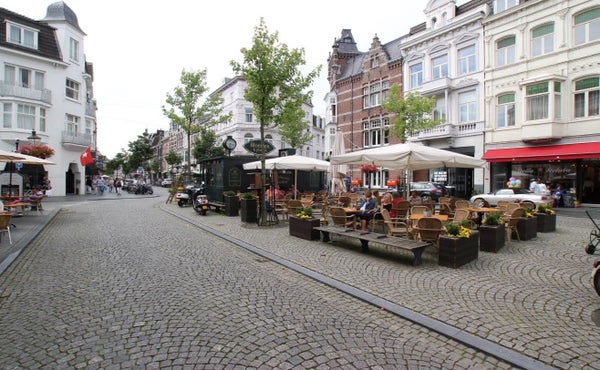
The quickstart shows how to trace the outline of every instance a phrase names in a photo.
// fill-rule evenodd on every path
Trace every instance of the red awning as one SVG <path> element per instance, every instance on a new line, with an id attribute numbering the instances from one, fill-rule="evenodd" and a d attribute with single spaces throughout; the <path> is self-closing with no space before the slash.
<path id="1" fill-rule="evenodd" d="M 533 161 L 560 160 L 570 160 L 588 158 L 600 158 L 600 142 L 594 142 L 592 143 L 585 143 L 530 147 L 495 149 L 486 151 L 482 158 L 489 162 Z"/>

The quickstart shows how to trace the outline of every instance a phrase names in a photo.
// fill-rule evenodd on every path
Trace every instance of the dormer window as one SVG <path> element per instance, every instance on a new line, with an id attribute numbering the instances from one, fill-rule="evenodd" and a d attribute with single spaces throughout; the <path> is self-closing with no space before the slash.
<path id="1" fill-rule="evenodd" d="M 37 49 L 38 45 L 38 31 L 33 29 L 29 28 L 16 24 L 7 22 L 7 33 L 6 31 L 7 38 L 7 42 L 15 44 L 34 49 Z"/>

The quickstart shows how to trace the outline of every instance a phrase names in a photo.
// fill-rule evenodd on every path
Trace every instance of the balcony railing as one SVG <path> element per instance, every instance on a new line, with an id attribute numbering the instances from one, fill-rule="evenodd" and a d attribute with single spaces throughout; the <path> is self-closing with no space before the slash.
<path id="1" fill-rule="evenodd" d="M 51 99 L 52 97 L 51 90 L 45 89 L 40 90 L 31 88 L 24 87 L 6 83 L 4 81 L 0 81 L 0 96 L 7 97 L 14 97 L 23 98 L 27 99 L 40 101 L 46 103 L 51 104 Z"/>
<path id="2" fill-rule="evenodd" d="M 91 134 L 79 133 L 75 133 L 67 131 L 62 131 L 62 145 L 66 145 L 89 146 L 93 144 L 92 139 L 93 139 Z"/>
<path id="3" fill-rule="evenodd" d="M 443 123 L 431 128 L 425 129 L 409 136 L 410 141 L 417 141 L 446 138 L 463 136 L 467 136 L 479 133 L 483 133 L 484 126 L 484 122 L 470 122 L 466 123 L 455 124 Z"/>

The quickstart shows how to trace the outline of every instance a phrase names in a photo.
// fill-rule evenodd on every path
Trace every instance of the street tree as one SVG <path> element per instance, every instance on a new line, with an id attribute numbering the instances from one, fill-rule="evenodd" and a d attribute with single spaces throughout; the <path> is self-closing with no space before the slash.
<path id="1" fill-rule="evenodd" d="M 174 174 L 173 167 L 182 163 L 183 158 L 173 150 L 171 150 L 166 154 L 165 159 L 166 163 L 170 166 L 170 172 L 172 176 L 173 172 Z"/>
<path id="2" fill-rule="evenodd" d="M 193 149 L 193 153 L 192 153 L 195 158 L 208 158 L 225 155 L 225 151 L 223 147 L 216 145 L 217 140 L 216 133 L 211 129 L 202 127 L 201 131 L 201 135 L 194 141 Z"/>
<path id="3" fill-rule="evenodd" d="M 149 139 L 147 129 L 142 135 L 138 135 L 136 140 L 128 143 L 129 151 L 128 162 L 130 169 L 137 169 L 138 167 L 142 167 L 147 169 L 149 167 L 147 161 L 152 158 L 154 153 Z"/>
<path id="4" fill-rule="evenodd" d="M 314 137 L 310 132 L 310 122 L 305 119 L 305 113 L 302 108 L 302 104 L 301 104 L 295 108 L 291 106 L 282 112 L 281 119 L 279 126 L 279 132 L 284 142 L 288 143 L 291 148 L 300 149 L 308 142 Z M 290 102 L 291 105 L 298 102 Z"/>
<path id="5" fill-rule="evenodd" d="M 174 124 L 185 132 L 187 136 L 187 158 L 185 172 L 188 176 L 191 172 L 192 145 L 191 140 L 193 135 L 203 132 L 202 127 L 207 128 L 219 123 L 227 123 L 231 118 L 231 113 L 227 114 L 223 114 L 223 99 L 220 94 L 211 94 L 205 97 L 203 96 L 209 92 L 207 84 L 207 69 L 195 72 L 194 71 L 186 72 L 184 69 L 181 74 L 180 81 L 181 85 L 175 88 L 172 94 L 167 93 L 166 104 L 169 107 L 162 106 L 163 112 Z"/>
<path id="6" fill-rule="evenodd" d="M 121 176 L 129 170 L 128 163 L 128 154 L 125 152 L 120 152 L 116 154 L 114 158 L 106 162 L 106 172 L 114 174 L 117 177 Z M 123 173 L 119 173 L 119 171 L 123 171 Z"/>
<path id="7" fill-rule="evenodd" d="M 278 32 L 270 33 L 262 17 L 259 24 L 255 29 L 251 49 L 243 48 L 241 52 L 243 56 L 243 62 L 231 61 L 230 63 L 234 71 L 248 83 L 244 93 L 244 98 L 253 104 L 253 112 L 259 125 L 261 143 L 265 141 L 265 129 L 286 123 L 290 117 L 295 116 L 290 111 L 297 112 L 302 103 L 311 101 L 313 92 L 307 90 L 319 73 L 322 66 L 319 66 L 304 76 L 297 67 L 305 64 L 304 49 L 289 49 L 287 45 L 279 42 Z M 265 162 L 266 154 L 263 150 L 260 154 L 261 168 L 261 199 L 264 199 L 266 176 Z M 266 225 L 267 221 L 265 203 L 260 201 L 260 225 Z"/>
<path id="8" fill-rule="evenodd" d="M 382 101 L 382 107 L 387 111 L 395 115 L 392 121 L 392 135 L 400 139 L 403 144 L 406 140 L 407 136 L 414 134 L 421 130 L 433 127 L 441 123 L 442 120 L 433 118 L 432 114 L 436 104 L 435 97 L 428 98 L 416 93 L 411 92 L 402 97 L 398 84 L 393 84 L 390 89 L 390 93 L 386 99 Z"/>

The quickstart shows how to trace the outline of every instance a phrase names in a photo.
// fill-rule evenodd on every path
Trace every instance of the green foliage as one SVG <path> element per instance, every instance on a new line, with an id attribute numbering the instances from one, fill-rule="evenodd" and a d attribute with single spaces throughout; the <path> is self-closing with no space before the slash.
<path id="1" fill-rule="evenodd" d="M 213 129 L 202 128 L 200 137 L 194 141 L 193 150 L 193 155 L 195 159 L 201 160 L 204 158 L 208 158 L 217 156 L 221 156 L 225 154 L 225 150 L 222 146 L 216 145 L 217 138 L 215 133 Z"/>
<path id="2" fill-rule="evenodd" d="M 182 156 L 181 156 L 174 151 L 170 150 L 165 157 L 165 160 L 168 165 L 172 167 L 176 165 L 181 164 L 183 160 Z"/>
<path id="3" fill-rule="evenodd" d="M 500 221 L 501 213 L 499 212 L 494 212 L 487 214 L 487 215 L 483 221 L 483 224 L 493 226 L 498 225 L 502 222 Z"/>
<path id="4" fill-rule="evenodd" d="M 117 172 L 121 169 L 124 173 L 128 173 L 129 169 L 128 162 L 128 154 L 123 152 L 119 152 L 121 153 L 117 153 L 113 159 L 107 161 L 105 165 L 105 169 L 106 173 L 112 174 Z M 121 172 L 120 176 L 124 175 Z"/>
<path id="5" fill-rule="evenodd" d="M 148 165 L 146 162 L 153 157 L 154 153 L 150 142 L 148 137 L 148 133 L 146 130 L 142 135 L 138 135 L 138 138 L 134 141 L 128 144 L 129 148 L 129 152 L 128 161 L 129 167 L 134 169 L 141 166 L 148 169 Z"/>
<path id="6" fill-rule="evenodd" d="M 279 133 L 284 141 L 290 144 L 290 147 L 298 149 L 302 147 L 314 137 L 310 132 L 310 122 L 305 120 L 305 113 L 301 104 L 295 108 L 291 107 L 292 102 L 290 102 L 290 107 L 282 112 L 281 119 L 282 120 L 279 124 Z"/>
<path id="7" fill-rule="evenodd" d="M 203 132 L 203 130 L 216 124 L 228 122 L 231 118 L 231 113 L 223 115 L 223 99 L 220 94 L 212 94 L 205 98 L 204 103 L 199 103 L 203 96 L 209 92 L 206 79 L 207 73 L 206 69 L 196 72 L 186 72 L 184 69 L 181 74 L 180 81 L 181 85 L 175 88 L 172 95 L 167 93 L 166 103 L 169 107 L 163 106 L 163 112 L 175 125 L 179 127 L 186 133 L 187 137 L 188 158 L 192 158 L 192 150 L 191 139 L 192 135 Z M 190 161 L 187 162 L 186 174 L 190 172 Z"/>
<path id="8" fill-rule="evenodd" d="M 249 192 L 245 192 L 244 194 L 243 192 L 242 198 L 245 199 L 254 199 L 254 197 L 253 193 Z"/>
<path id="9" fill-rule="evenodd" d="M 228 196 L 235 196 L 237 195 L 235 191 L 231 190 L 227 191 L 226 191 L 225 195 Z"/>
<path id="10" fill-rule="evenodd" d="M 276 126 L 297 125 L 301 119 L 299 115 L 303 103 L 311 101 L 313 91 L 305 92 L 311 85 L 320 72 L 321 65 L 304 76 L 297 67 L 305 64 L 304 49 L 289 49 L 287 45 L 279 43 L 278 32 L 270 33 L 265 24 L 263 18 L 255 29 L 252 45 L 249 49 L 245 48 L 241 50 L 243 57 L 243 62 L 230 61 L 232 68 L 247 84 L 244 94 L 244 98 L 253 105 L 253 111 L 260 128 L 260 140 L 265 141 L 265 128 L 271 125 Z M 262 185 L 266 183 L 266 172 L 264 163 L 266 153 L 261 153 L 260 158 L 262 163 L 261 174 Z M 266 225 L 266 209 L 261 204 L 260 225 Z M 264 185 L 261 191 L 264 196 Z"/>
<path id="11" fill-rule="evenodd" d="M 395 114 L 392 123 L 392 134 L 400 139 L 401 142 L 405 142 L 407 137 L 421 130 L 435 126 L 442 122 L 441 120 L 435 120 L 430 117 L 435 107 L 435 97 L 427 98 L 419 94 L 410 92 L 404 96 L 401 95 L 398 84 L 393 84 L 391 88 L 388 96 L 382 103 L 382 107 L 391 113 Z"/>

